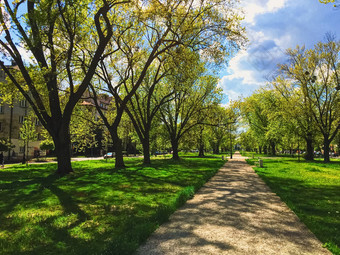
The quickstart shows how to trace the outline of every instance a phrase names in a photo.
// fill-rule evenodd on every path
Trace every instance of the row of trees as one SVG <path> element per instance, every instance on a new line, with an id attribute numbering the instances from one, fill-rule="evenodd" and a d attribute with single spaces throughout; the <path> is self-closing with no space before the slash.
<path id="1" fill-rule="evenodd" d="M 53 139 L 58 162 L 58 173 L 63 175 L 72 171 L 70 159 L 70 125 L 74 109 L 86 90 L 90 91 L 104 125 L 106 126 L 114 143 L 116 152 L 116 167 L 124 167 L 121 140 L 118 133 L 118 129 L 125 111 L 131 119 L 144 150 L 146 163 L 149 163 L 148 151 L 150 130 L 157 112 L 170 135 L 175 158 L 179 157 L 176 150 L 182 136 L 200 122 L 199 117 L 193 121 L 192 116 L 204 117 L 203 110 L 217 103 L 216 79 L 212 73 L 208 73 L 207 68 L 215 67 L 224 62 L 229 53 L 237 49 L 243 40 L 243 30 L 234 0 L 174 1 L 61 1 L 57 0 L 37 1 L 11 1 L 4 0 L 0 1 L 0 50 L 2 57 L 16 62 L 16 71 L 1 61 L 0 66 L 5 72 L 9 81 L 1 86 L 3 90 L 13 91 L 13 87 L 28 101 L 37 117 Z M 108 93 L 113 99 L 113 104 L 108 111 L 103 111 L 97 99 L 103 93 Z M 2 99 L 6 101 L 11 93 L 2 93 Z M 23 49 L 30 57 L 29 61 L 22 56 Z"/>
<path id="2" fill-rule="evenodd" d="M 285 149 L 296 148 L 296 143 L 304 141 L 306 152 L 305 157 L 308 161 L 313 159 L 315 146 L 321 142 L 324 153 L 324 161 L 329 162 L 330 145 L 332 141 L 339 141 L 340 115 L 340 64 L 339 60 L 340 42 L 335 40 L 334 36 L 326 35 L 326 42 L 319 42 L 311 49 L 297 46 L 296 49 L 290 49 L 286 50 L 287 63 L 279 65 L 278 73 L 267 87 L 261 89 L 251 96 L 243 101 L 241 109 L 244 117 L 250 128 L 246 133 L 242 134 L 241 139 L 248 148 L 256 145 L 271 149 L 271 153 L 274 154 L 278 145 Z"/>

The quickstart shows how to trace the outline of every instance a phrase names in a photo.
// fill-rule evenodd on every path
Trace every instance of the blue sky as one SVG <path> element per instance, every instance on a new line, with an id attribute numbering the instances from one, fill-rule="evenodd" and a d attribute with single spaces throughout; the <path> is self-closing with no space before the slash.
<path id="1" fill-rule="evenodd" d="M 223 103 L 227 103 L 230 100 L 236 100 L 241 96 L 246 97 L 250 95 L 261 86 L 265 84 L 267 80 L 275 71 L 278 63 L 283 63 L 285 59 L 284 51 L 288 48 L 294 48 L 298 45 L 304 45 L 308 48 L 310 48 L 319 41 L 323 41 L 327 32 L 335 34 L 337 39 L 340 40 L 340 7 L 334 7 L 333 4 L 322 4 L 317 0 L 246 0 L 241 2 L 244 11 L 245 17 L 243 24 L 246 28 L 249 41 L 248 45 L 237 53 L 222 70 L 219 86 L 223 88 L 226 98 Z M 336 3 L 340 5 L 340 0 L 336 0 Z"/>

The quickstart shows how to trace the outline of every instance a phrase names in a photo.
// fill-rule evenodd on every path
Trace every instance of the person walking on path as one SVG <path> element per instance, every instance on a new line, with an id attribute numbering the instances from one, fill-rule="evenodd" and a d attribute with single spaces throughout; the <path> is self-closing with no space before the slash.
<path id="1" fill-rule="evenodd" d="M 239 153 L 235 153 L 234 158 L 225 164 L 213 178 L 201 188 L 196 195 L 170 217 L 169 221 L 158 228 L 145 243 L 137 250 L 137 254 L 143 255 L 190 254 L 231 254 L 235 255 L 254 254 L 262 255 L 283 254 L 331 254 L 328 250 L 322 247 L 322 243 L 316 238 L 298 218 L 268 187 L 257 175 L 252 168 Z"/>
<path id="2" fill-rule="evenodd" d="M 1 168 L 4 168 L 4 159 L 3 152 L 1 152 L 0 155 L 0 160 Z"/>

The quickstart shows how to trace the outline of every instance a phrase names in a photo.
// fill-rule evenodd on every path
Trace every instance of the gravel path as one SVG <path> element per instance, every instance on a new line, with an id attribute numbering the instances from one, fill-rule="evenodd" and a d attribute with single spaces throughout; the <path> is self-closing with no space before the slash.
<path id="1" fill-rule="evenodd" d="M 182 207 L 171 216 L 169 222 L 164 224 L 137 250 L 137 254 L 144 255 L 169 254 L 252 254 L 271 254 L 330 254 L 307 228 L 297 217 L 264 183 L 237 152 L 233 159 L 226 163 L 214 177 L 200 189 L 198 193 Z"/>

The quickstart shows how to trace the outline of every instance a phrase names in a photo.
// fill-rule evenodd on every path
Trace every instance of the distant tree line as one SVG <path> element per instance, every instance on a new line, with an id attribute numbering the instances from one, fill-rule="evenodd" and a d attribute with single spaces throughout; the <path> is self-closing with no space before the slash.
<path id="1" fill-rule="evenodd" d="M 336 40 L 334 36 L 328 34 L 325 42 L 319 42 L 311 49 L 298 46 L 294 49 L 286 50 L 287 62 L 279 65 L 278 73 L 268 84 L 249 97 L 244 99 L 240 107 L 243 118 L 249 128 L 241 135 L 240 140 L 244 147 L 248 149 L 260 148 L 258 150 L 275 154 L 278 148 L 291 151 L 299 146 L 305 150 L 305 158 L 312 161 L 314 157 L 314 150 L 324 150 L 324 162 L 329 162 L 330 146 L 333 141 L 337 147 L 339 153 L 340 143 L 339 129 L 340 125 L 340 64 L 339 60 L 340 42 Z"/>

